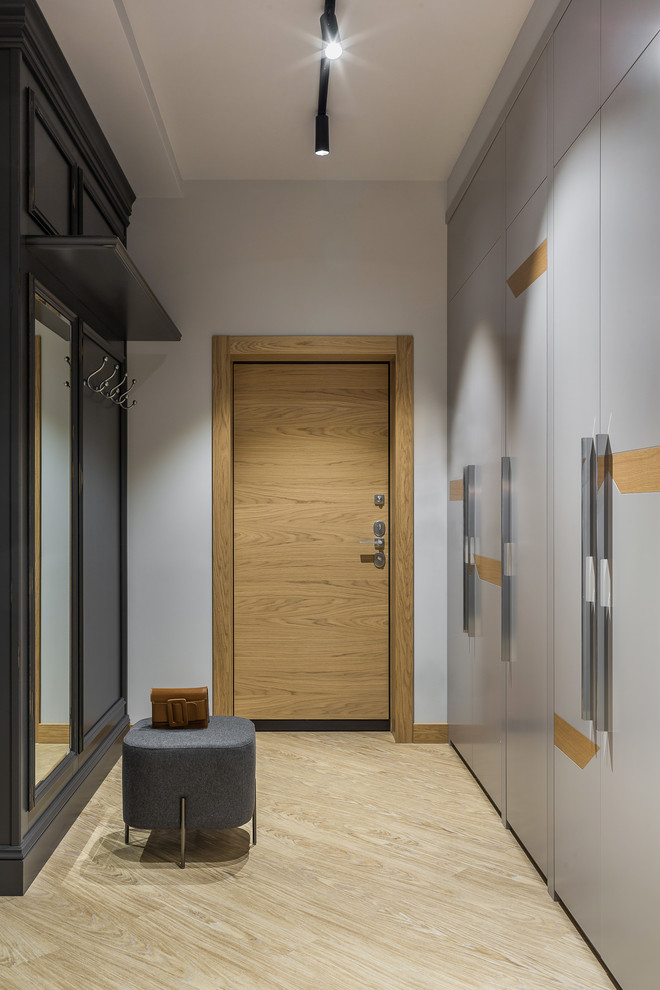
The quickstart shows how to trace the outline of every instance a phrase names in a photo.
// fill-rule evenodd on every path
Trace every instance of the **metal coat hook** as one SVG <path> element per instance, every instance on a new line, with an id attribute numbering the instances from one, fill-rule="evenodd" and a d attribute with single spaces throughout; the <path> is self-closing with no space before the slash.
<path id="1" fill-rule="evenodd" d="M 99 391 L 103 387 L 103 383 L 98 389 L 95 386 L 91 385 L 91 380 L 97 375 L 102 372 L 108 360 L 108 356 L 104 356 L 100 367 L 85 379 L 83 383 L 93 391 Z"/>
<path id="2" fill-rule="evenodd" d="M 103 381 L 100 385 L 95 391 L 102 392 L 109 397 L 104 391 L 119 370 L 119 365 L 117 362 L 114 366 L 113 370 L 109 377 Z"/>
<path id="3" fill-rule="evenodd" d="M 134 387 L 136 383 L 136 379 L 132 379 L 130 387 L 117 399 L 113 399 L 114 402 L 119 405 L 126 410 L 137 404 L 137 400 L 134 400 L 128 405 L 125 404 L 126 397 Z"/>
<path id="4" fill-rule="evenodd" d="M 108 394 L 107 392 L 107 397 L 114 400 L 114 396 L 119 392 L 123 384 L 126 382 L 128 375 L 126 372 L 124 376 L 121 380 Z"/>

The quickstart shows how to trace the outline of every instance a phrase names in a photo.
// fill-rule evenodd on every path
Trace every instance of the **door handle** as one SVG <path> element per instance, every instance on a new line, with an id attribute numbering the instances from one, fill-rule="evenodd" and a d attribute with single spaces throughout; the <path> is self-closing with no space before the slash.
<path id="1" fill-rule="evenodd" d="M 470 638 L 475 636 L 475 587 L 476 579 L 474 555 L 476 530 L 475 509 L 476 471 L 475 465 L 468 465 L 464 470 L 464 551 L 463 574 L 463 628 Z"/>
<path id="2" fill-rule="evenodd" d="M 599 606 L 605 608 L 611 608 L 611 576 L 610 561 L 604 558 L 599 561 Z"/>
<path id="3" fill-rule="evenodd" d="M 501 575 L 501 662 L 511 661 L 511 584 L 514 570 L 513 555 L 511 508 L 511 458 L 505 455 L 501 460 Z"/>
<path id="4" fill-rule="evenodd" d="M 596 727 L 601 731 L 609 731 L 611 727 L 611 675 L 612 599 L 611 571 L 612 527 L 612 453 L 608 434 L 599 434 L 596 438 L 597 469 L 596 524 L 596 556 L 598 561 L 597 588 L 597 660 L 596 703 Z"/>
<path id="5" fill-rule="evenodd" d="M 594 695 L 596 628 L 596 575 L 595 568 L 596 544 L 596 525 L 595 504 L 597 480 L 597 462 L 593 438 L 587 437 L 581 440 L 582 473 L 581 488 L 581 551 L 582 565 L 581 588 L 582 601 L 581 610 L 581 716 L 583 720 L 589 721 L 594 719 Z"/>

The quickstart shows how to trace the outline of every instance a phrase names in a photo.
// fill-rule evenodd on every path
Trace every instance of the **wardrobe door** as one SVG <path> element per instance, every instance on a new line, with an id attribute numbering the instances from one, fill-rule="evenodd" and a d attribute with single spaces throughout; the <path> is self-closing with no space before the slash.
<path id="1" fill-rule="evenodd" d="M 475 432 L 470 459 L 475 465 L 474 513 L 475 625 L 473 673 L 473 769 L 478 779 L 497 807 L 501 809 L 504 752 L 505 668 L 501 658 L 501 569 L 500 556 L 502 456 L 504 449 L 504 241 L 501 237 L 475 274 L 470 294 L 471 373 L 475 380 L 470 404 L 478 427 Z"/>
<path id="2" fill-rule="evenodd" d="M 504 128 L 501 128 L 484 158 L 448 225 L 448 298 L 452 299 L 456 293 L 465 283 L 501 236 L 504 228 L 505 149 Z"/>
<path id="3" fill-rule="evenodd" d="M 539 58 L 507 118 L 505 126 L 506 148 L 506 225 L 510 225 L 547 176 L 547 127 L 548 51 L 547 47 Z"/>
<path id="4" fill-rule="evenodd" d="M 84 744 L 88 743 L 96 725 L 122 696 L 122 655 L 123 633 L 122 599 L 122 419 L 127 414 L 108 397 L 84 385 L 82 391 L 82 612 L 82 683 Z M 83 379 L 96 386 L 109 377 L 117 361 L 86 334 L 83 338 Z M 114 383 L 118 384 L 123 373 L 118 370 L 104 392 L 110 392 Z M 103 366 L 104 357 L 107 363 L 97 375 L 93 374 Z"/>
<path id="5" fill-rule="evenodd" d="M 553 103 L 554 107 L 553 124 L 553 161 L 555 165 L 599 109 L 600 103 L 600 10 L 601 0 L 572 0 L 555 31 L 553 41 Z"/>
<path id="6" fill-rule="evenodd" d="M 594 467 L 593 456 L 585 463 L 581 438 L 591 439 L 599 430 L 600 244 L 600 118 L 599 114 L 581 134 L 555 169 L 554 177 L 554 359 L 553 447 L 554 469 L 554 562 L 555 734 L 555 884 L 557 893 L 593 943 L 600 947 L 600 777 L 602 749 L 598 751 L 592 698 L 594 693 L 595 605 L 591 589 L 583 586 L 592 553 L 589 473 Z"/>
<path id="7" fill-rule="evenodd" d="M 602 35 L 601 44 L 601 102 L 604 102 L 660 29 L 660 5 L 654 0 L 601 0 Z"/>
<path id="8" fill-rule="evenodd" d="M 450 330 L 449 384 L 450 418 L 450 478 L 465 478 L 462 503 L 450 504 L 450 552 L 451 624 L 449 685 L 451 738 L 497 805 L 501 803 L 502 752 L 504 705 L 504 677 L 500 651 L 500 481 L 503 446 L 504 394 L 503 348 L 504 314 L 503 285 L 504 255 L 501 237 L 451 302 L 449 308 Z"/>
<path id="9" fill-rule="evenodd" d="M 548 184 L 545 180 L 507 230 L 506 357 L 506 445 L 511 464 L 511 517 L 513 550 L 511 565 L 511 656 L 507 674 L 507 816 L 511 826 L 543 873 L 547 872 L 547 760 L 548 756 L 547 677 L 547 279 L 544 252 L 547 245 L 546 212 Z"/>
<path id="10" fill-rule="evenodd" d="M 657 733 L 660 682 L 658 606 L 660 599 L 660 522 L 660 403 L 657 384 L 659 366 L 657 233 L 660 226 L 660 130 L 660 36 L 650 44 L 602 109 L 602 233 L 601 424 L 610 436 L 612 459 L 611 555 L 602 566 L 611 580 L 611 599 L 605 613 L 611 640 L 611 657 L 605 657 L 607 731 L 602 774 L 603 918 L 603 956 L 616 978 L 625 987 L 647 990 L 658 986 L 658 918 L 660 914 L 660 870 L 657 847 L 660 830 L 660 788 L 658 784 Z"/>
<path id="11" fill-rule="evenodd" d="M 466 572 L 468 531 L 467 511 L 468 507 L 468 466 L 470 425 L 467 377 L 464 373 L 469 337 L 464 330 L 465 295 L 460 291 L 448 305 L 448 470 L 450 481 L 450 496 L 448 511 L 448 709 L 449 739 L 470 767 L 473 761 L 473 641 L 469 633 L 470 585 Z"/>

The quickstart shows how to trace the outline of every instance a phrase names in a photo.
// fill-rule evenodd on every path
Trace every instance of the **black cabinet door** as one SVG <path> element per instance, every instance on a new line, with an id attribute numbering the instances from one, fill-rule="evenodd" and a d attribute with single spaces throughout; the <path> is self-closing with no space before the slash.
<path id="1" fill-rule="evenodd" d="M 122 695 L 122 505 L 121 492 L 122 470 L 122 416 L 127 414 L 106 395 L 118 384 L 123 373 L 118 371 L 103 392 L 96 392 L 84 384 L 82 391 L 82 558 L 81 583 L 82 605 L 82 719 L 85 744 L 89 741 L 87 736 Z M 86 334 L 83 338 L 83 379 L 97 387 L 111 375 L 117 362 Z M 102 365 L 104 358 L 108 358 L 101 372 L 93 375 Z"/>

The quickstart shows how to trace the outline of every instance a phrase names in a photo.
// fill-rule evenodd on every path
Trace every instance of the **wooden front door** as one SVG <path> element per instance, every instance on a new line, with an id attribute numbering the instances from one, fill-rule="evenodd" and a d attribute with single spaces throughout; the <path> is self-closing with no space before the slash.
<path id="1" fill-rule="evenodd" d="M 389 364 L 358 362 L 354 363 L 235 363 L 234 374 L 234 714 L 257 719 L 387 719 L 389 715 Z M 384 522 L 384 567 L 374 566 L 374 522 Z M 384 507 L 375 505 L 374 496 L 384 495 Z"/>

